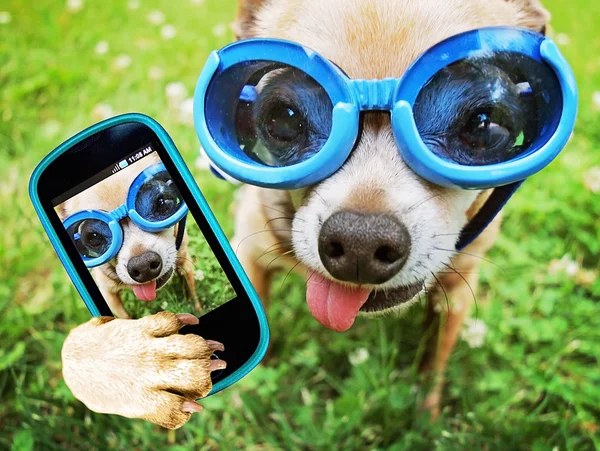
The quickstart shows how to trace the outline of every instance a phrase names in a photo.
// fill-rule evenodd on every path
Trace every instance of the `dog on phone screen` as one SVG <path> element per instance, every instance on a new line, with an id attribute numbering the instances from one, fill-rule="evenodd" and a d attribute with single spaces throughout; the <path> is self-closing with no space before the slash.
<path id="1" fill-rule="evenodd" d="M 123 244 L 116 257 L 107 263 L 92 269 L 94 279 L 113 314 L 124 319 L 130 318 L 119 296 L 119 292 L 128 288 L 132 289 L 137 298 L 143 301 L 153 301 L 156 297 L 156 291 L 168 284 L 176 270 L 184 276 L 190 297 L 195 300 L 194 308 L 198 311 L 200 307 L 196 297 L 193 265 L 188 253 L 188 238 L 186 230 L 180 248 L 176 250 L 176 240 L 179 225 L 160 232 L 145 232 L 128 219 L 121 221 L 124 234 Z M 59 215 L 62 220 L 79 211 L 86 210 L 95 210 L 112 211 L 124 203 L 131 185 L 134 180 L 144 169 L 160 161 L 157 155 L 153 154 L 131 165 L 59 205 Z"/>
<path id="2" fill-rule="evenodd" d="M 304 276 L 308 270 L 319 274 L 309 279 L 307 301 L 319 320 L 341 330 L 349 326 L 359 312 L 370 316 L 410 308 L 423 287 L 427 287 L 429 323 L 435 323 L 441 291 L 445 291 L 452 302 L 444 320 L 439 322 L 439 337 L 431 340 L 434 345 L 424 360 L 423 369 L 437 375 L 434 388 L 424 403 L 434 417 L 439 413 L 442 375 L 473 298 L 471 288 L 476 289 L 478 259 L 469 255 L 483 255 L 492 245 L 501 227 L 499 216 L 461 255 L 451 251 L 461 228 L 478 212 L 490 193 L 448 189 L 433 185 L 417 177 L 400 158 L 388 115 L 367 112 L 359 142 L 342 169 L 312 188 L 298 191 L 277 191 L 244 186 L 240 192 L 233 245 L 262 300 L 267 301 L 272 271 L 295 266 Z M 292 40 L 310 47 L 340 66 L 351 78 L 376 79 L 401 76 L 415 58 L 436 43 L 460 32 L 495 25 L 519 26 L 543 31 L 550 14 L 535 0 L 240 0 L 239 16 L 233 27 L 238 38 L 266 37 Z M 203 359 L 196 351 L 204 346 L 176 333 L 183 323 L 173 315 L 161 314 L 137 320 L 93 320 L 73 330 L 63 346 L 63 374 L 72 393 L 95 412 L 118 414 L 134 418 L 144 418 L 170 428 L 181 427 L 198 408 L 193 402 L 207 379 L 209 366 L 191 365 L 192 359 Z M 326 274 L 319 250 L 319 236 L 345 235 L 351 240 L 359 217 L 363 230 L 372 230 L 372 234 L 362 233 L 361 244 L 377 247 L 382 239 L 392 249 L 396 241 L 407 244 L 396 250 L 406 254 L 405 264 L 387 283 L 368 285 L 369 291 L 347 299 L 326 296 L 326 289 L 357 285 L 347 281 L 344 286 Z M 339 316 L 333 320 L 325 315 L 323 306 L 338 308 Z M 269 266 L 276 248 L 282 257 Z M 461 271 L 462 275 L 451 273 L 446 265 Z"/>
<path id="3" fill-rule="evenodd" d="M 413 173 L 400 156 L 392 131 L 389 115 L 370 111 L 365 116 L 360 140 L 343 167 L 323 182 L 304 190 L 282 191 L 243 186 L 239 194 L 233 246 L 262 300 L 269 299 L 269 282 L 274 271 L 292 268 L 307 278 L 307 302 L 314 317 L 329 328 L 340 331 L 347 330 L 359 314 L 372 317 L 391 312 L 404 312 L 417 302 L 422 292 L 428 299 L 426 328 L 436 324 L 437 336 L 432 337 L 421 370 L 436 376 L 424 406 L 435 419 L 439 414 L 443 372 L 474 298 L 479 259 L 492 245 L 499 232 L 500 216 L 461 254 L 453 250 L 460 231 L 484 204 L 491 192 L 450 189 L 431 184 Z M 328 0 L 242 0 L 234 30 L 238 38 L 277 38 L 295 41 L 316 51 L 334 63 L 353 79 L 373 79 L 398 78 L 421 53 L 444 39 L 462 32 L 494 25 L 526 27 L 543 33 L 550 14 L 535 0 Z M 345 252 L 354 257 L 348 268 L 342 267 L 335 257 Z M 276 97 L 277 81 L 276 75 L 269 83 L 269 98 Z M 442 322 L 437 319 L 441 312 L 446 316 Z M 451 306 L 446 308 L 446 294 Z"/>

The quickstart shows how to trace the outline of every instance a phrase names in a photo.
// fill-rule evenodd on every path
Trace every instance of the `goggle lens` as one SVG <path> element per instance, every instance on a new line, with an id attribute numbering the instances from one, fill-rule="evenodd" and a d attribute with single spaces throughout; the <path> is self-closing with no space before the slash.
<path id="1" fill-rule="evenodd" d="M 134 203 L 135 209 L 140 216 L 148 221 L 157 222 L 167 219 L 174 215 L 179 209 L 183 202 L 181 195 L 172 180 L 167 171 L 161 171 L 150 178 L 143 183 L 136 194 Z"/>
<path id="2" fill-rule="evenodd" d="M 431 151 L 440 157 L 465 166 L 484 166 L 513 160 L 537 150 L 553 135 L 558 125 L 559 115 L 555 113 L 562 110 L 562 98 L 560 84 L 552 70 L 546 65 L 522 54 L 511 52 L 497 52 L 490 54 L 477 54 L 454 63 L 441 70 L 430 79 L 420 91 L 413 108 L 415 120 L 421 138 Z"/>
<path id="3" fill-rule="evenodd" d="M 90 259 L 97 258 L 105 254 L 109 249 L 112 242 L 112 234 L 108 224 L 100 220 L 94 219 L 85 219 L 72 224 L 67 230 L 69 236 L 75 245 L 78 251 L 82 256 Z"/>
<path id="4" fill-rule="evenodd" d="M 211 109 L 211 113 L 207 115 L 209 128 L 213 137 L 220 142 L 223 149 L 239 149 L 239 155 L 261 164 L 273 167 L 284 167 L 296 164 L 316 154 L 321 150 L 331 133 L 333 105 L 325 89 L 312 78 L 299 69 L 283 64 L 264 61 L 235 65 L 213 80 L 207 94 L 206 106 Z M 228 134 L 227 129 L 235 132 Z"/>

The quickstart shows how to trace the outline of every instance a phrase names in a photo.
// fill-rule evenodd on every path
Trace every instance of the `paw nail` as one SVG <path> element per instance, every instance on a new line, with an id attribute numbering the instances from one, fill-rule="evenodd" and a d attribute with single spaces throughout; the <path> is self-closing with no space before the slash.
<path id="1" fill-rule="evenodd" d="M 182 410 L 185 412 L 190 413 L 194 413 L 201 412 L 204 408 L 199 404 L 195 402 L 191 401 L 185 401 L 183 404 Z"/>
<path id="2" fill-rule="evenodd" d="M 223 344 L 219 342 L 211 340 L 206 340 L 206 342 L 209 348 L 214 350 L 223 351 L 225 350 L 225 348 Z"/>
<path id="3" fill-rule="evenodd" d="M 211 360 L 210 365 L 210 371 L 221 370 L 226 368 L 226 362 L 222 360 Z"/>
<path id="4" fill-rule="evenodd" d="M 199 319 L 193 315 L 189 314 L 178 314 L 176 315 L 180 322 L 187 325 L 194 325 L 199 324 Z"/>

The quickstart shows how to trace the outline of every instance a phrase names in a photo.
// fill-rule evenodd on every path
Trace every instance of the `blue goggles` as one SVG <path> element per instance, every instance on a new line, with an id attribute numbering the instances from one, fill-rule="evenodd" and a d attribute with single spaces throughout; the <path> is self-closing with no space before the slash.
<path id="1" fill-rule="evenodd" d="M 136 177 L 129 189 L 125 204 L 110 212 L 98 210 L 83 210 L 68 217 L 63 223 L 66 230 L 88 268 L 99 266 L 109 261 L 117 255 L 123 244 L 123 230 L 119 222 L 127 217 L 141 229 L 148 232 L 158 232 L 168 229 L 181 222 L 180 232 L 182 232 L 188 209 L 165 167 L 161 162 L 147 168 Z"/>
<path id="2" fill-rule="evenodd" d="M 435 184 L 466 189 L 482 189 L 502 186 L 521 181 L 543 169 L 560 153 L 573 131 L 577 110 L 577 90 L 573 72 L 552 40 L 532 31 L 509 27 L 493 27 L 462 33 L 439 43 L 422 54 L 399 79 L 352 80 L 334 64 L 310 49 L 293 42 L 271 39 L 255 39 L 239 41 L 211 54 L 198 80 L 194 100 L 195 127 L 207 156 L 220 171 L 237 180 L 262 187 L 292 189 L 308 186 L 329 177 L 343 165 L 359 139 L 361 111 L 382 111 L 391 113 L 391 123 L 401 156 L 416 174 Z"/>

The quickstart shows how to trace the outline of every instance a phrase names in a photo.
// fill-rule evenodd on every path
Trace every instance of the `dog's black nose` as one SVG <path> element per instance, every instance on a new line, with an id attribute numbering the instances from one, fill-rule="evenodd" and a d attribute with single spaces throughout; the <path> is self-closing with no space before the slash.
<path id="1" fill-rule="evenodd" d="M 334 214 L 327 219 L 321 229 L 319 237 L 319 254 L 322 262 L 331 275 L 339 280 L 363 284 L 378 284 L 386 282 L 399 272 L 406 262 L 410 253 L 411 243 L 410 235 L 405 225 L 391 216 L 372 214 L 362 214 L 345 211 Z"/>
<path id="2" fill-rule="evenodd" d="M 158 277 L 162 269 L 162 260 L 159 254 L 153 251 L 149 251 L 130 259 L 127 265 L 127 270 L 132 279 L 139 283 L 143 283 L 148 282 Z"/>

